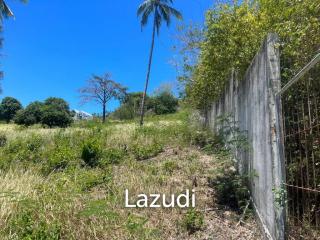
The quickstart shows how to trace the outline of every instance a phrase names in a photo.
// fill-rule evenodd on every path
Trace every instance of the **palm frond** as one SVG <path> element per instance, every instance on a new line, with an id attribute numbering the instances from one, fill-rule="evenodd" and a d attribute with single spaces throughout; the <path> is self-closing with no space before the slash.
<path id="1" fill-rule="evenodd" d="M 174 16 L 178 19 L 181 20 L 183 19 L 182 14 L 182 13 L 175 9 L 167 5 L 165 7 L 169 13 L 169 14 Z"/>
<path id="2" fill-rule="evenodd" d="M 172 16 L 176 17 L 178 19 L 182 19 L 182 15 L 180 12 L 173 8 L 168 5 L 173 4 L 173 0 L 144 0 L 142 4 L 138 7 L 137 14 L 139 16 L 141 16 L 141 25 L 142 27 L 146 25 L 151 14 L 154 13 L 154 20 L 156 29 L 158 34 L 159 34 L 160 28 L 163 20 L 164 21 L 165 21 L 168 27 L 170 25 Z"/>
<path id="3" fill-rule="evenodd" d="M 0 3 L 0 8 L 2 17 L 12 17 L 14 16 L 13 13 L 9 7 L 6 3 L 5 1 L 1 0 Z"/>
<path id="4" fill-rule="evenodd" d="M 154 9 L 150 7 L 151 8 L 147 8 L 143 13 L 141 19 L 141 27 L 145 26 L 146 25 L 147 25 L 150 14 L 153 14 L 151 13 L 155 10 Z"/>
<path id="5" fill-rule="evenodd" d="M 162 22 L 162 17 L 160 13 L 159 14 L 159 10 L 157 7 L 155 11 L 155 17 L 154 15 L 155 19 L 155 25 L 157 33 L 158 36 L 159 34 Z"/>

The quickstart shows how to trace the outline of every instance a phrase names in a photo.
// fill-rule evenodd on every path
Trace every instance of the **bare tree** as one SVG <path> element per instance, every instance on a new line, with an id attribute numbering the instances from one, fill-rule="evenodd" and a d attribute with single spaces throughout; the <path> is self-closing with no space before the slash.
<path id="1" fill-rule="evenodd" d="M 111 78 L 111 74 L 107 73 L 102 76 L 93 75 L 92 78 L 87 81 L 87 86 L 80 89 L 79 89 L 81 101 L 81 104 L 85 104 L 92 101 L 95 101 L 101 105 L 103 109 L 103 123 L 105 123 L 106 117 L 106 108 L 107 102 L 108 102 L 112 99 L 119 99 L 123 97 L 126 93 L 126 88 L 112 80 Z"/>

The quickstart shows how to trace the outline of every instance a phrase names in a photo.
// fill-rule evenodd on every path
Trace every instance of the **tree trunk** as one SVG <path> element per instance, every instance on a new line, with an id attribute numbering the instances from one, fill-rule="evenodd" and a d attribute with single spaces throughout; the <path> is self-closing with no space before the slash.
<path id="1" fill-rule="evenodd" d="M 151 69 L 152 61 L 154 46 L 155 37 L 156 27 L 156 18 L 154 18 L 153 28 L 152 37 L 152 41 L 151 46 L 149 59 L 148 68 L 146 79 L 144 92 L 143 95 L 141 107 L 140 114 L 140 126 L 142 126 L 144 122 L 145 105 L 146 95 L 148 87 L 149 80 Z"/>
<path id="2" fill-rule="evenodd" d="M 105 123 L 106 119 L 106 104 L 103 104 L 103 123 Z"/>

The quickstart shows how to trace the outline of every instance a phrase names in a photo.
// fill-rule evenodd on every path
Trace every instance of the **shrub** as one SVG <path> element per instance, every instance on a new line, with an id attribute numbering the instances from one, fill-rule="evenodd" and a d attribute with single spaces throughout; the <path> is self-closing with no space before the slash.
<path id="1" fill-rule="evenodd" d="M 235 167 L 231 166 L 226 166 L 226 167 L 222 174 L 218 176 L 214 179 L 210 181 L 210 185 L 215 188 L 216 191 L 217 203 L 221 205 L 227 206 L 233 210 L 240 212 L 246 206 L 250 199 L 250 195 L 249 190 L 247 186 L 249 175 L 239 175 Z"/>
<path id="2" fill-rule="evenodd" d="M 110 172 L 102 170 L 94 169 L 77 169 L 76 172 L 76 177 L 77 175 L 76 181 L 75 179 L 77 185 L 79 186 L 81 191 L 87 191 L 91 189 L 96 186 L 103 184 L 107 184 L 112 180 L 112 176 Z"/>
<path id="3" fill-rule="evenodd" d="M 90 139 L 83 143 L 81 157 L 85 164 L 90 167 L 94 167 L 98 166 L 100 160 L 102 156 L 102 151 L 100 146 L 97 140 L 95 139 Z"/>
<path id="4" fill-rule="evenodd" d="M 142 143 L 138 143 L 132 145 L 131 150 L 136 160 L 145 160 L 156 156 L 163 151 L 163 146 L 160 144 L 154 141 L 151 143 L 146 143 L 148 144 Z"/>
<path id="5" fill-rule="evenodd" d="M 126 151 L 124 149 L 114 148 L 108 148 L 103 151 L 103 157 L 100 162 L 100 165 L 103 166 L 110 164 L 118 164 L 123 160 L 126 155 Z"/>
<path id="6" fill-rule="evenodd" d="M 15 115 L 22 107 L 21 103 L 16 99 L 11 97 L 7 97 L 3 99 L 0 106 L 0 116 L 1 120 L 5 120 L 8 123 L 13 119 Z"/>
<path id="7" fill-rule="evenodd" d="M 52 223 L 48 223 L 42 213 L 41 216 L 37 216 L 39 211 L 35 206 L 31 207 L 29 203 L 22 203 L 19 210 L 18 214 L 13 215 L 8 226 L 7 231 L 16 236 L 16 239 L 21 239 L 28 240 L 26 239 L 53 240 L 57 240 L 61 239 L 61 228 L 60 224 L 56 222 Z"/>
<path id="8" fill-rule="evenodd" d="M 15 138 L 10 141 L 6 143 L 6 145 L 2 148 L 0 153 L 2 154 L 0 164 L 0 169 L 6 169 L 14 164 L 15 166 L 19 164 L 22 167 L 26 167 L 30 166 L 30 164 L 38 162 L 42 157 L 42 153 L 43 153 L 40 149 L 43 143 L 43 139 L 40 135 L 33 134 L 29 136 L 19 137 Z"/>
<path id="9" fill-rule="evenodd" d="M 183 220 L 182 224 L 183 228 L 187 230 L 189 234 L 193 234 L 195 232 L 199 230 L 203 227 L 204 221 L 204 217 L 202 212 L 197 211 L 193 208 L 191 209 L 189 209 L 183 219 Z"/>
<path id="10" fill-rule="evenodd" d="M 6 145 L 7 141 L 7 139 L 6 134 L 2 133 L 0 133 L 0 147 L 4 147 Z"/>
<path id="11" fill-rule="evenodd" d="M 45 174 L 49 174 L 52 172 L 59 171 L 63 170 L 74 163 L 77 158 L 77 154 L 74 149 L 68 145 L 64 144 L 62 145 L 58 145 L 53 149 L 55 150 L 49 151 L 47 153 L 48 155 L 46 164 L 43 165 L 43 170 Z"/>

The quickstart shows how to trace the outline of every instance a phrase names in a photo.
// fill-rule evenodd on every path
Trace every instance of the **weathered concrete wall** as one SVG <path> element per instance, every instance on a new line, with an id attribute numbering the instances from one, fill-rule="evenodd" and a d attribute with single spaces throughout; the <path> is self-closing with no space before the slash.
<path id="1" fill-rule="evenodd" d="M 260 220 L 267 237 L 271 239 L 284 239 L 284 220 L 285 218 L 283 208 L 277 206 L 275 202 L 273 189 L 280 189 L 284 178 L 284 163 L 282 150 L 282 146 L 280 110 L 278 107 L 279 99 L 277 99 L 276 94 L 280 89 L 280 69 L 279 52 L 276 44 L 279 38 L 274 34 L 269 34 L 263 44 L 260 50 L 253 60 L 243 80 L 238 81 L 236 74 L 232 74 L 230 81 L 219 101 L 215 102 L 207 115 L 206 121 L 210 128 L 215 131 L 217 130 L 217 117 L 222 116 L 231 115 L 235 123 L 237 123 L 240 130 L 245 132 L 250 146 L 250 150 L 242 151 L 236 151 L 235 154 L 239 164 L 239 168 L 242 173 L 255 173 L 251 180 L 251 192 L 257 214 Z"/>

